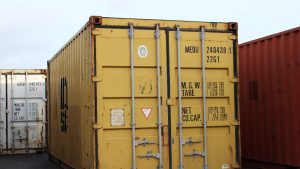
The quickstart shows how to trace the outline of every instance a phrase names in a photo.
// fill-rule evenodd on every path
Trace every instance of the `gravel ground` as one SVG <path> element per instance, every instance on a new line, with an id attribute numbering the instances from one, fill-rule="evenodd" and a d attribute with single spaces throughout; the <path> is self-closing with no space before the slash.
<path id="1" fill-rule="evenodd" d="M 0 169 L 61 169 L 61 167 L 60 167 L 48 159 L 48 155 L 46 154 L 27 154 L 25 155 L 0 155 Z"/>

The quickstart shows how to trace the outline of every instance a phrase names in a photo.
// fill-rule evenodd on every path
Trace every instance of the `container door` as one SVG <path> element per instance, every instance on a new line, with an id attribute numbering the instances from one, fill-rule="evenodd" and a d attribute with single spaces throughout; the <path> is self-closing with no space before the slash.
<path id="1" fill-rule="evenodd" d="M 170 98 L 175 100 L 175 104 L 170 107 L 171 112 L 170 114 L 172 139 L 174 143 L 171 148 L 172 154 L 172 168 L 187 169 L 228 169 L 233 167 L 235 159 L 235 132 L 234 115 L 235 111 L 233 61 L 233 40 L 234 36 L 230 33 L 205 32 L 205 28 L 193 32 L 185 31 L 178 28 L 174 31 L 169 31 L 170 67 L 170 79 L 169 83 L 170 91 Z"/>
<path id="2" fill-rule="evenodd" d="M 2 153 L 6 148 L 6 80 L 5 75 L 0 74 L 0 153 Z"/>
<path id="3" fill-rule="evenodd" d="M 98 151 L 100 168 L 112 169 L 117 168 L 130 169 L 134 168 L 141 169 L 145 168 L 149 169 L 168 168 L 167 160 L 168 156 L 167 134 L 168 128 L 167 126 L 166 103 L 161 100 L 166 100 L 166 82 L 166 67 L 165 36 L 164 31 L 160 31 L 154 24 L 152 30 L 137 29 L 133 26 L 127 29 L 103 28 L 94 31 L 96 38 L 96 54 L 97 72 L 94 80 L 98 81 L 97 86 L 97 103 L 98 113 L 97 117 L 98 141 Z"/>
<path id="4" fill-rule="evenodd" d="M 45 96 L 45 75 L 12 74 L 7 76 L 8 102 L 8 128 L 7 132 L 8 136 L 8 149 L 13 153 L 19 153 L 34 152 L 41 149 L 45 147 L 45 125 L 46 121 Z"/>

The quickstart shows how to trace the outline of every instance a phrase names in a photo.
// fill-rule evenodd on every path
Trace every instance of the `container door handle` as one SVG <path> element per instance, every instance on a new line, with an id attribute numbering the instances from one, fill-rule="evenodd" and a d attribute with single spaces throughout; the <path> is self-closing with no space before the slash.
<path id="1" fill-rule="evenodd" d="M 151 149 L 150 151 L 146 151 L 148 152 L 144 155 L 138 155 L 139 158 L 147 158 L 148 161 L 151 157 L 152 158 L 159 159 L 160 157 L 159 153 L 153 154 Z"/>
<path id="2" fill-rule="evenodd" d="M 205 153 L 203 152 L 197 152 L 195 149 L 191 152 L 193 153 L 187 154 L 186 154 L 183 156 L 190 157 L 196 158 L 198 156 L 205 156 Z"/>
<path id="3" fill-rule="evenodd" d="M 191 136 L 188 140 L 183 140 L 183 143 L 181 144 L 187 144 L 191 146 L 191 145 L 196 143 L 200 143 L 203 141 L 193 141 Z"/>
<path id="4" fill-rule="evenodd" d="M 141 141 L 137 141 L 135 145 L 136 146 L 137 146 L 141 145 L 145 147 L 146 145 L 153 144 L 157 144 L 154 142 L 149 141 L 147 138 L 145 138 Z"/>

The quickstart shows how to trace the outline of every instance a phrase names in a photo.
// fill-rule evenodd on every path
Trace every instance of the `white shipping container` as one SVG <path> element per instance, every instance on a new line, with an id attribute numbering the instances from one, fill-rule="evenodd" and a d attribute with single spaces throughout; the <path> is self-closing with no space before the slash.
<path id="1" fill-rule="evenodd" d="M 35 70 L 0 70 L 0 142 L 0 153 L 7 154 L 34 153 L 40 151 L 44 151 L 46 146 L 46 74 L 46 70 L 37 69 Z"/>

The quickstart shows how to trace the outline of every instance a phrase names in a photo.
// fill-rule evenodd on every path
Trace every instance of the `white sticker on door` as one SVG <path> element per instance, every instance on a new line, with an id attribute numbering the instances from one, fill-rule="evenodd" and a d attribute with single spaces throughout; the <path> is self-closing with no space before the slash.
<path id="1" fill-rule="evenodd" d="M 124 110 L 122 109 L 111 109 L 111 126 L 123 126 L 125 125 L 124 114 Z"/>

